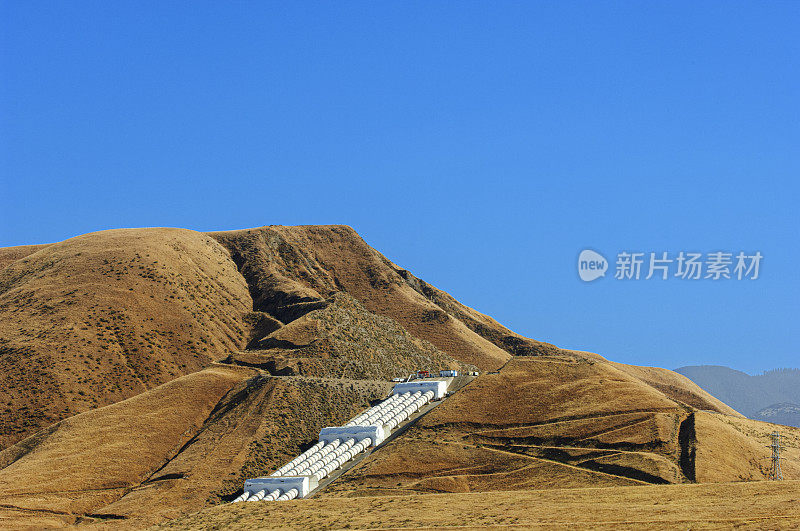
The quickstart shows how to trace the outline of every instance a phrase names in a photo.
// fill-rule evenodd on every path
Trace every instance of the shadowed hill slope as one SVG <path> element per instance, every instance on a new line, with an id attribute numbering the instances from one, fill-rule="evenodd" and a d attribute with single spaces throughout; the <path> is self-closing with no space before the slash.
<path id="1" fill-rule="evenodd" d="M 221 398 L 246 375 L 239 368 L 205 370 L 175 380 L 122 402 L 80 414 L 65 420 L 0 452 L 0 496 L 3 506 L 24 510 L 68 515 L 86 513 L 115 499 L 150 476 L 196 434 Z"/>
<path id="2" fill-rule="evenodd" d="M 510 353 L 553 353 L 559 350 L 554 346 L 524 338 L 499 325 L 496 321 L 461 304 L 445 293 L 423 282 L 391 262 L 364 242 L 351 228 L 344 226 L 309 226 L 293 227 L 272 226 L 263 228 L 209 234 L 228 248 L 250 288 L 255 310 L 266 312 L 284 323 L 292 321 L 337 291 L 345 291 L 357 299 L 371 312 L 392 318 L 414 335 L 429 341 L 442 351 L 459 360 L 487 370 L 497 369 L 510 358 Z"/>
<path id="3" fill-rule="evenodd" d="M 232 354 L 225 361 L 229 363 L 259 367 L 278 375 L 298 375 L 368 379 L 403 377 L 421 368 L 432 370 L 469 368 L 443 353 L 428 341 L 417 339 L 391 319 L 370 313 L 357 301 L 346 293 L 339 292 L 324 302 L 325 306 L 314 310 L 254 342 L 257 348 Z"/>
<path id="4" fill-rule="evenodd" d="M 319 496 L 326 498 L 506 490 L 549 489 L 760 479 L 766 471 L 764 443 L 773 426 L 730 415 L 699 411 L 676 401 L 606 361 L 570 356 L 541 356 L 513 358 L 499 373 L 482 375 L 426 416 L 406 434 L 376 452 Z M 141 528 L 232 499 L 240 491 L 244 478 L 265 475 L 312 444 L 321 426 L 341 423 L 386 395 L 392 385 L 385 381 L 269 375 L 255 368 L 216 364 L 210 368 L 185 376 L 127 400 L 64 420 L 0 453 L 0 523 L 15 527 L 24 522 L 36 526 L 112 522 L 117 526 Z M 800 479 L 800 432 L 786 434 L 786 477 Z"/>
<path id="5" fill-rule="evenodd" d="M 396 375 L 429 358 L 430 369 L 454 365 L 449 355 L 464 363 L 477 359 L 492 368 L 501 365 L 510 355 L 434 305 L 402 281 L 391 265 L 348 228 L 334 226 L 256 229 L 214 235 L 231 249 L 231 253 L 207 235 L 183 229 L 121 229 L 88 234 L 54 244 L 0 249 L 0 326 L 0 449 L 69 415 L 125 399 L 179 376 L 194 372 L 251 344 L 313 310 L 327 307 L 327 300 L 346 286 L 360 296 L 365 309 L 360 315 L 373 311 L 425 332 L 405 338 L 405 345 L 416 344 L 379 369 L 366 369 L 366 358 L 357 363 L 364 377 Z M 334 369 L 310 370 L 310 349 L 320 351 L 319 344 L 294 355 L 306 358 L 306 373 L 319 375 Z M 340 358 L 343 370 L 349 357 L 361 351 L 333 351 L 326 356 Z M 428 351 L 420 359 L 405 355 L 420 349 Z M 241 252 L 252 258 L 244 265 Z M 392 277 L 392 287 L 380 280 Z"/>

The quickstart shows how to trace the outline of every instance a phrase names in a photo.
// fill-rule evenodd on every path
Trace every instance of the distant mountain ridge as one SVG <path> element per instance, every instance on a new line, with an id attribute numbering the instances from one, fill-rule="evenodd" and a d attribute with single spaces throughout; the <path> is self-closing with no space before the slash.
<path id="1" fill-rule="evenodd" d="M 720 399 L 741 413 L 753 419 L 800 427 L 800 369 L 792 368 L 782 368 L 770 370 L 758 375 L 751 375 L 725 366 L 709 365 L 680 367 L 674 371 L 689 378 L 702 388 Z"/>
<path id="2" fill-rule="evenodd" d="M 780 424 L 800 427 L 800 405 L 789 403 L 783 403 L 766 407 L 757 412 L 754 418 L 765 421 Z"/>

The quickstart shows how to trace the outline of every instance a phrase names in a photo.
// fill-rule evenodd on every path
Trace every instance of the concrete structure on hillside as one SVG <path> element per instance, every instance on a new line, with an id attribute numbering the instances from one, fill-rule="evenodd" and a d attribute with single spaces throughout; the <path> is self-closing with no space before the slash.
<path id="1" fill-rule="evenodd" d="M 340 427 L 327 427 L 322 429 L 319 436 L 319 441 L 322 442 L 330 443 L 337 439 L 347 440 L 353 438 L 356 442 L 360 442 L 365 439 L 370 439 L 370 446 L 375 446 L 381 443 L 385 438 L 384 431 L 382 425 L 369 425 L 365 426 L 359 425 L 351 425 Z"/>
<path id="2" fill-rule="evenodd" d="M 305 497 L 316 488 L 321 480 L 343 465 L 371 447 L 379 445 L 395 428 L 410 417 L 431 400 L 443 398 L 446 394 L 448 382 L 438 380 L 399 383 L 395 385 L 392 395 L 377 405 L 356 416 L 343 426 L 322 428 L 319 437 L 319 442 L 274 472 L 269 477 L 255 478 L 246 480 L 243 493 L 233 501 L 282 501 Z"/>
<path id="3" fill-rule="evenodd" d="M 395 395 L 410 392 L 423 391 L 421 392 L 433 391 L 434 395 L 434 399 L 441 399 L 446 395 L 447 389 L 447 382 L 442 380 L 419 380 L 415 381 L 396 383 L 392 392 Z"/>
<path id="4" fill-rule="evenodd" d="M 245 492 L 251 492 L 254 499 L 260 501 L 276 501 L 282 496 L 287 495 L 286 499 L 301 498 L 305 496 L 319 484 L 312 481 L 310 476 L 296 476 L 294 477 L 269 477 L 248 479 L 245 483 Z"/>

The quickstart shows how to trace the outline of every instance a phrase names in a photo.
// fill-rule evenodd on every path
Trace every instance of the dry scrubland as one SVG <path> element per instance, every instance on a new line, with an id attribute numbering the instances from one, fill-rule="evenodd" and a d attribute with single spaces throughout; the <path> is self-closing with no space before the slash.
<path id="1" fill-rule="evenodd" d="M 412 497 L 392 496 L 352 499 L 335 498 L 300 500 L 276 504 L 249 503 L 208 509 L 163 525 L 157 529 L 223 529 L 233 527 L 245 529 L 289 528 L 296 529 L 478 529 L 492 527 L 511 529 L 722 529 L 741 528 L 764 529 L 797 529 L 800 525 L 800 481 L 791 481 L 782 485 L 771 482 L 562 489 L 556 490 L 521 490 L 501 492 L 423 495 Z"/>
<path id="2" fill-rule="evenodd" d="M 55 244 L 0 249 L 0 528 L 72 526 L 139 528 L 171 521 L 185 527 L 266 525 L 301 527 L 390 527 L 394 526 L 590 524 L 623 520 L 672 527 L 710 519 L 721 527 L 744 522 L 772 527 L 797 524 L 798 483 L 766 484 L 768 435 L 776 426 L 748 420 L 680 375 L 665 370 L 612 363 L 595 354 L 569 351 L 519 336 L 392 263 L 344 226 L 274 227 L 206 234 L 177 229 L 126 229 L 89 234 Z M 479 368 L 484 374 L 435 409 L 407 432 L 367 458 L 315 499 L 277 504 L 218 505 L 235 497 L 245 478 L 266 474 L 313 443 L 321 427 L 340 423 L 387 395 L 390 379 L 418 368 Z M 800 429 L 779 428 L 786 436 L 785 477 L 800 481 Z M 773 510 L 782 518 L 758 520 Z"/>
<path id="3" fill-rule="evenodd" d="M 766 479 L 768 472 L 768 436 L 775 426 L 743 418 L 722 404 L 718 412 L 699 411 L 650 386 L 615 365 L 596 359 L 551 356 L 513 359 L 498 373 L 482 376 L 425 417 L 402 438 L 371 456 L 321 495 L 326 496 L 366 496 L 378 494 L 399 494 L 647 484 L 651 483 L 722 482 Z M 800 428 L 781 428 L 790 447 L 783 472 L 787 478 L 800 479 Z M 710 398 L 701 391 L 692 400 L 710 402 Z"/>
<path id="4" fill-rule="evenodd" d="M 0 416 L 0 448 L 17 441 L 39 429 L 71 415 L 126 399 L 183 375 L 198 371 L 213 361 L 220 351 L 239 348 L 246 333 L 243 317 L 251 305 L 247 286 L 223 247 L 204 234 L 176 229 L 135 229 L 93 233 L 43 247 L 30 246 L 25 249 L 34 252 L 0 268 Z"/>
<path id="5" fill-rule="evenodd" d="M 323 306 L 285 325 L 253 344 L 252 349 L 235 353 L 228 357 L 224 362 L 239 365 L 263 368 L 277 375 L 297 375 L 389 380 L 394 377 L 405 376 L 421 367 L 432 370 L 451 369 L 475 369 L 459 362 L 443 353 L 428 341 L 417 339 L 391 319 L 368 312 L 356 299 L 344 293 L 336 293 Z"/>
<path id="6" fill-rule="evenodd" d="M 0 509 L 0 524 L 25 521 L 37 527 L 55 519 L 62 524 L 123 519 L 128 526 L 143 526 L 197 510 L 209 503 L 220 503 L 240 489 L 245 478 L 272 470 L 304 449 L 310 433 L 316 433 L 327 424 L 343 422 L 389 391 L 386 382 L 328 380 L 297 377 L 285 379 L 262 375 L 251 369 L 217 366 L 175 380 L 129 400 L 72 417 L 0 453 L 0 505 L 18 510 L 5 514 Z"/>

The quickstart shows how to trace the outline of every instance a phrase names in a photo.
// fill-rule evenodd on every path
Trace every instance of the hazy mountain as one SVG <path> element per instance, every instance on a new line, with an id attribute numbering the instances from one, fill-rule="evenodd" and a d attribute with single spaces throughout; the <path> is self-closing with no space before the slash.
<path id="1" fill-rule="evenodd" d="M 674 370 L 692 380 L 702 388 L 723 401 L 738 411 L 751 418 L 780 423 L 775 415 L 769 419 L 762 417 L 762 409 L 776 410 L 786 405 L 795 406 L 800 403 L 800 369 L 776 369 L 757 375 L 751 375 L 724 366 L 704 365 L 682 367 Z M 799 425 L 796 420 L 790 425 Z"/>
<path id="2" fill-rule="evenodd" d="M 773 423 L 800 427 L 800 405 L 792 403 L 781 403 L 766 407 L 758 411 L 753 418 Z"/>

